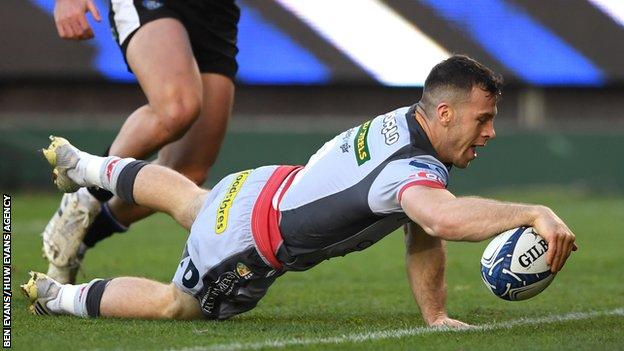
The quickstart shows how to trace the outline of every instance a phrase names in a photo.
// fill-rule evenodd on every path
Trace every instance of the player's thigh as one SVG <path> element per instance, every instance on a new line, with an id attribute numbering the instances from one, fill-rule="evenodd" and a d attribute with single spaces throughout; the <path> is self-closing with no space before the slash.
<path id="1" fill-rule="evenodd" d="M 177 19 L 165 17 L 147 23 L 141 26 L 131 38 L 126 51 L 126 57 L 128 64 L 134 73 L 151 106 L 158 111 L 164 109 L 173 102 L 178 104 L 195 105 L 201 100 L 202 87 L 200 74 L 189 40 L 185 27 Z"/>
<path id="2" fill-rule="evenodd" d="M 157 163 L 174 169 L 184 174 L 196 183 L 203 183 L 207 173 L 208 168 L 214 164 L 227 129 L 228 120 L 231 114 L 235 88 L 230 78 L 217 73 L 203 73 L 201 76 L 203 88 L 202 105 L 200 116 L 182 138 L 162 148 L 159 153 Z"/>

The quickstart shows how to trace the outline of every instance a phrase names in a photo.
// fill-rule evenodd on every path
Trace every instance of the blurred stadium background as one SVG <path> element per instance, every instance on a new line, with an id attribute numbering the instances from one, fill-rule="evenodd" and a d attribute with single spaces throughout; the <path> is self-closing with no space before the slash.
<path id="1" fill-rule="evenodd" d="M 469 1 L 403 0 L 241 0 L 239 72 L 235 108 L 226 143 L 208 183 L 234 170 L 266 163 L 306 163 L 306 157 L 337 131 L 395 108 L 414 103 L 420 96 L 423 81 L 432 66 L 452 53 L 466 53 L 505 75 L 506 84 L 497 122 L 498 139 L 483 151 L 471 169 L 454 176 L 452 187 L 462 193 L 483 188 L 535 183 L 572 185 L 607 192 L 624 190 L 624 10 L 622 0 L 479 0 Z M 52 17 L 54 0 L 3 0 L 0 13 L 0 145 L 3 151 L 0 182 L 2 189 L 49 189 L 47 170 L 34 151 L 45 143 L 43 136 L 52 132 L 71 137 L 78 145 L 93 152 L 104 151 L 126 116 L 145 100 L 132 75 L 128 73 L 120 53 L 111 37 L 106 17 L 101 24 L 91 21 L 96 38 L 85 42 L 61 41 L 57 36 Z M 95 0 L 101 14 L 108 12 L 108 0 Z"/>

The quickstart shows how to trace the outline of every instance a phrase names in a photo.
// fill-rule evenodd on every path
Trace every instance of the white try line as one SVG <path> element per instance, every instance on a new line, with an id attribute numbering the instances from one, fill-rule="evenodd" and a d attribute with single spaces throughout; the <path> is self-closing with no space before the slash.
<path id="1" fill-rule="evenodd" d="M 329 344 L 356 343 L 377 340 L 390 339 L 446 332 L 461 333 L 477 331 L 483 331 L 509 329 L 520 326 L 530 326 L 555 323 L 560 322 L 584 320 L 597 317 L 608 316 L 624 317 L 624 307 L 611 310 L 603 311 L 575 312 L 561 315 L 554 315 L 538 318 L 522 318 L 514 320 L 468 327 L 459 329 L 444 327 L 419 327 L 403 329 L 398 329 L 366 333 L 348 334 L 333 337 L 317 338 L 297 338 L 268 340 L 259 342 L 218 344 L 205 346 L 200 346 L 178 349 L 171 349 L 177 351 L 223 351 L 246 350 L 256 350 L 266 348 L 281 348 L 291 346 L 320 345 Z M 203 330 L 198 333 L 205 333 L 210 332 L 207 330 Z"/>

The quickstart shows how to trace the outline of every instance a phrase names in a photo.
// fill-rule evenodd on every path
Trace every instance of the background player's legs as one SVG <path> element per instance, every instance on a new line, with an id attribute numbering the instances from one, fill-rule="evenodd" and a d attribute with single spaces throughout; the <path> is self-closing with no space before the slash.
<path id="1" fill-rule="evenodd" d="M 234 84 L 229 78 L 219 74 L 205 73 L 201 76 L 203 88 L 202 106 L 200 116 L 182 138 L 161 148 L 155 163 L 175 170 L 184 175 L 196 184 L 203 184 L 216 159 L 226 131 L 234 97 Z M 113 198 L 109 203 L 109 207 L 114 217 L 121 223 L 126 226 L 150 215 L 153 211 L 123 202 L 118 198 Z M 111 155 L 117 155 L 111 147 Z"/>
<path id="2" fill-rule="evenodd" d="M 111 146 L 110 154 L 123 157 L 145 158 L 163 146 L 180 138 L 191 126 L 200 113 L 202 93 L 201 77 L 184 27 L 177 19 L 163 18 L 148 23 L 140 28 L 129 42 L 126 53 L 127 60 L 148 100 L 148 104 L 136 110 L 126 121 Z"/>

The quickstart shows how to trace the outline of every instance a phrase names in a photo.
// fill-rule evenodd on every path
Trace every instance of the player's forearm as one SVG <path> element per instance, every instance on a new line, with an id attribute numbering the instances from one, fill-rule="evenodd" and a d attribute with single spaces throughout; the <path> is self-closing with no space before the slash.
<path id="1" fill-rule="evenodd" d="M 406 261 L 407 275 L 411 290 L 418 305 L 421 311 L 422 317 L 429 326 L 438 318 L 446 315 L 446 309 L 445 304 L 446 300 L 445 269 L 446 253 L 444 243 L 441 239 L 427 235 L 417 226 L 412 223 L 406 226 Z"/>
<path id="2" fill-rule="evenodd" d="M 439 210 L 442 215 L 433 230 L 438 235 L 447 240 L 466 241 L 481 241 L 489 238 L 508 229 L 525 225 L 532 225 L 542 210 L 540 206 L 515 203 L 509 203 L 475 197 L 459 197 L 440 206 Z"/>

